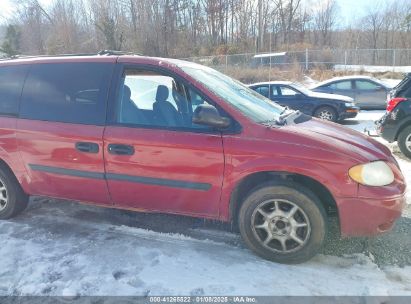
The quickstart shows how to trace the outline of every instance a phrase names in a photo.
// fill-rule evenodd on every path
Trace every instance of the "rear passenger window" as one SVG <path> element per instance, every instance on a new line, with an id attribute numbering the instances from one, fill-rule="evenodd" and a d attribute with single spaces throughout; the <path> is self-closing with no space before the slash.
<path id="1" fill-rule="evenodd" d="M 331 89 L 340 90 L 351 90 L 352 88 L 352 86 L 351 81 L 340 81 L 342 82 L 337 82 L 333 83 L 329 86 Z"/>
<path id="2" fill-rule="evenodd" d="M 98 125 L 105 124 L 107 95 L 114 65 L 109 63 L 55 63 L 50 64 L 33 64 L 24 88 L 20 113 L 20 117 L 30 119 L 71 123 Z"/>
<path id="3" fill-rule="evenodd" d="M 19 102 L 24 82 L 28 69 L 28 65 L 17 65 L 15 66 L 8 66 L 0 67 L 0 114 L 7 115 L 18 115 Z"/>
<path id="4" fill-rule="evenodd" d="M 268 86 L 262 86 L 258 87 L 254 90 L 263 96 L 268 98 L 269 96 L 269 90 Z"/>

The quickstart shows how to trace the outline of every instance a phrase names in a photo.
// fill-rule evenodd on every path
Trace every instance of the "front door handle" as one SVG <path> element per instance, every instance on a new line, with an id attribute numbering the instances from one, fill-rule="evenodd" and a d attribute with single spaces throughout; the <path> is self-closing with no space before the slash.
<path id="1" fill-rule="evenodd" d="M 108 151 L 110 154 L 119 155 L 133 155 L 135 151 L 133 146 L 121 144 L 109 144 L 108 147 Z"/>
<path id="2" fill-rule="evenodd" d="M 78 151 L 86 153 L 97 153 L 99 152 L 99 148 L 98 144 L 89 142 L 76 142 L 75 147 Z"/>

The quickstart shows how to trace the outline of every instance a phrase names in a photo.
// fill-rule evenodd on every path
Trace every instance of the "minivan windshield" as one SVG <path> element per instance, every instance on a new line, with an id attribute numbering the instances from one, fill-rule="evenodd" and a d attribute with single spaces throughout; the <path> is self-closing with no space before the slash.
<path id="1" fill-rule="evenodd" d="M 273 121 L 278 121 L 285 109 L 277 104 L 250 89 L 238 81 L 231 78 L 211 68 L 187 64 L 189 65 L 181 65 L 180 68 L 189 75 L 215 93 L 220 97 L 240 111 L 245 115 L 257 123 L 261 123 Z"/>

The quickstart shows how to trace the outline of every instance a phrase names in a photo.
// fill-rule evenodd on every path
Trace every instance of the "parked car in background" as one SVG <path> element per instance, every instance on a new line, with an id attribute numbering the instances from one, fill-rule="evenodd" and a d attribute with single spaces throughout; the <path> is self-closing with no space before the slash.
<path id="1" fill-rule="evenodd" d="M 321 82 L 310 87 L 311 90 L 318 92 L 348 96 L 354 99 L 357 105 L 362 109 L 385 109 L 387 104 L 388 94 L 393 87 L 373 77 L 363 76 L 347 76 L 345 77 L 337 77 Z"/>
<path id="2" fill-rule="evenodd" d="M 377 130 L 380 135 L 389 142 L 393 142 L 397 141 L 399 147 L 402 153 L 407 157 L 411 159 L 411 72 L 405 76 L 405 77 L 391 92 L 391 99 L 388 103 L 385 115 L 381 119 L 376 122 L 377 126 Z"/>
<path id="3" fill-rule="evenodd" d="M 297 83 L 285 81 L 274 81 L 272 82 L 262 82 L 249 85 L 249 87 L 265 97 L 281 105 L 295 110 L 299 110 L 305 114 L 325 120 L 336 122 L 348 118 L 352 118 L 356 116 L 359 111 L 352 98 L 345 96 L 336 95 L 314 92 Z"/>
<path id="4" fill-rule="evenodd" d="M 288 110 L 270 101 L 235 80 L 212 69 L 194 63 L 171 59 L 124 55 L 112 55 L 119 53 L 105 52 L 98 56 L 70 56 L 14 59 L 0 62 L 0 219 L 8 219 L 24 211 L 30 195 L 45 196 L 86 202 L 105 207 L 176 214 L 229 222 L 236 224 L 246 245 L 260 256 L 277 262 L 294 263 L 306 261 L 318 252 L 325 239 L 329 217 L 338 217 L 341 236 L 370 236 L 390 230 L 404 207 L 406 185 L 400 169 L 389 149 L 369 137 L 336 124 L 317 120 L 298 111 Z"/>

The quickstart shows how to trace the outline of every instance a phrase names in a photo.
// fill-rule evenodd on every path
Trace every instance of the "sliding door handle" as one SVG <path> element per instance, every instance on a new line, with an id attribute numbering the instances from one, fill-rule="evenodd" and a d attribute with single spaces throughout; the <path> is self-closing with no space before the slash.
<path id="1" fill-rule="evenodd" d="M 98 144 L 89 142 L 76 142 L 75 145 L 76 150 L 86 153 L 97 153 L 99 152 L 99 148 Z"/>

